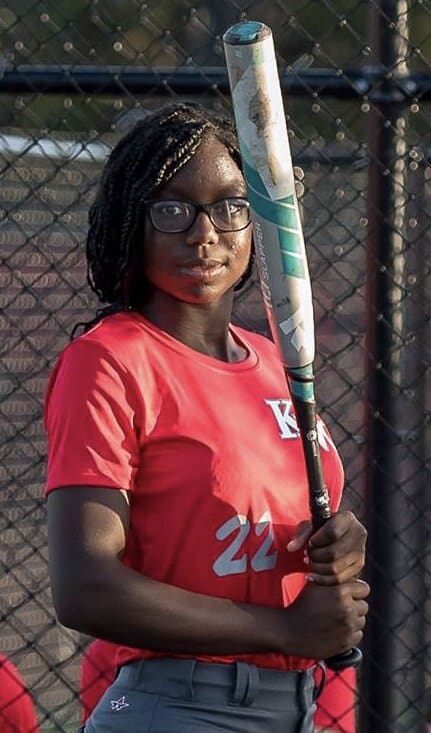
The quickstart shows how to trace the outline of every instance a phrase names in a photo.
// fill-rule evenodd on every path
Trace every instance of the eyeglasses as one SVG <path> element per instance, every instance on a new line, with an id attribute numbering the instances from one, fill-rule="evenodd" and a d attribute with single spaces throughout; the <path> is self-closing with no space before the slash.
<path id="1" fill-rule="evenodd" d="M 239 197 L 232 197 L 206 204 L 198 204 L 186 201 L 168 200 L 145 200 L 149 217 L 153 228 L 162 233 L 178 233 L 188 231 L 196 220 L 200 212 L 206 213 L 216 230 L 226 232 L 239 231 L 246 228 L 250 222 L 250 205 L 246 198 Z"/>

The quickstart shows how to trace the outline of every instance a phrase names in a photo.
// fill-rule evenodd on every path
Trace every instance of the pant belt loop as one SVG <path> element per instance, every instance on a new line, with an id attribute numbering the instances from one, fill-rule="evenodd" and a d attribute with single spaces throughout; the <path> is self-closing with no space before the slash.
<path id="1" fill-rule="evenodd" d="M 240 662 L 236 662 L 235 665 L 236 676 L 234 689 L 231 702 L 235 705 L 250 706 L 254 701 L 259 688 L 259 675 L 258 670 L 255 666 Z"/>
<path id="2" fill-rule="evenodd" d="M 196 660 L 191 660 L 190 666 L 189 668 L 188 689 L 188 695 L 191 701 L 194 697 L 194 686 L 193 681 L 195 669 L 197 663 Z"/>
<path id="3" fill-rule="evenodd" d="M 310 680 L 314 682 L 314 670 L 306 670 L 299 675 L 297 689 L 297 702 L 301 717 L 296 733 L 310 733 L 310 731 L 314 730 L 313 721 L 316 705 L 314 701 L 314 694 L 309 695 L 309 700 L 307 694 L 307 684 Z"/>
<path id="4" fill-rule="evenodd" d="M 256 695 L 259 689 L 259 672 L 258 668 L 254 665 L 248 665 L 248 677 L 246 691 L 243 699 L 243 703 L 246 707 L 252 705 L 256 697 Z"/>
<path id="5" fill-rule="evenodd" d="M 248 678 L 248 674 L 247 669 L 248 665 L 244 663 L 240 662 L 235 662 L 235 682 L 231 703 L 235 705 L 241 705 L 243 702 L 244 696 L 246 692 Z"/>
<path id="6" fill-rule="evenodd" d="M 320 680 L 318 683 L 316 679 L 316 684 L 314 692 L 313 699 L 315 702 L 319 698 L 323 690 L 326 680 L 326 667 L 325 662 L 321 661 L 317 663 L 316 670 L 320 670 Z"/>

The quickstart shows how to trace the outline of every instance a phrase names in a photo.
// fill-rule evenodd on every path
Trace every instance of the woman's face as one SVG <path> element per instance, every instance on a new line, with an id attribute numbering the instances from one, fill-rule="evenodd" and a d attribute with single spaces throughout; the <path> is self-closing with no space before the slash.
<path id="1" fill-rule="evenodd" d="M 231 291 L 246 270 L 250 258 L 252 234 L 251 225 L 240 231 L 227 232 L 216 230 L 206 213 L 200 212 L 191 227 L 186 232 L 174 233 L 162 233 L 156 230 L 146 216 L 143 264 L 143 274 L 153 287 L 153 298 L 163 294 L 180 301 L 195 304 L 205 304 L 214 303 Z M 229 197 L 246 197 L 246 188 L 242 173 L 223 144 L 211 136 L 203 142 L 192 159 L 166 184 L 159 190 L 154 199 L 184 201 L 200 204 L 213 203 Z"/>

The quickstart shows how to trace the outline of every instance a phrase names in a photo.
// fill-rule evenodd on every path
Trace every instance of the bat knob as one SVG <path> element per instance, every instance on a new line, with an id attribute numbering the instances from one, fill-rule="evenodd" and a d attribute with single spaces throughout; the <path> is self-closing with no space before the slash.
<path id="1" fill-rule="evenodd" d="M 353 648 L 343 653 L 324 660 L 327 667 L 332 670 L 337 671 L 350 667 L 356 668 L 361 664 L 363 657 L 361 650 L 354 646 Z"/>
<path id="2" fill-rule="evenodd" d="M 225 43 L 233 45 L 245 45 L 258 42 L 272 36 L 271 29 L 263 23 L 256 21 L 243 21 L 228 28 L 223 37 Z"/>

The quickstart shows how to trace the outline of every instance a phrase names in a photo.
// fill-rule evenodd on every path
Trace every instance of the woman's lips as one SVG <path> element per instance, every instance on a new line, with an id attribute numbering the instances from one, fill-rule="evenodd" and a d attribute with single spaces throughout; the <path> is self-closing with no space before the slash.
<path id="1" fill-rule="evenodd" d="M 216 278 L 221 275 L 225 268 L 225 264 L 220 261 L 207 259 L 209 260 L 195 260 L 181 264 L 180 269 L 181 273 L 203 281 L 208 282 Z"/>

